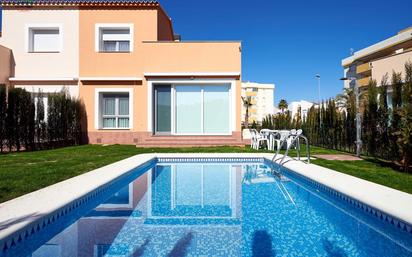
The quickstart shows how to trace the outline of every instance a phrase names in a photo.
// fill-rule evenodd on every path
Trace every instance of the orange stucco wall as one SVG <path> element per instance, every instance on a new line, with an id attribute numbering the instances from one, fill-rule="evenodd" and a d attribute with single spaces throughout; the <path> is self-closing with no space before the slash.
<path id="1" fill-rule="evenodd" d="M 188 73 L 203 73 L 241 72 L 241 47 L 240 42 L 186 42 L 160 41 L 164 40 L 172 40 L 173 34 L 168 18 L 162 11 L 155 8 L 150 9 L 80 9 L 79 48 L 79 77 L 141 77 L 143 81 L 127 82 L 105 81 L 88 82 L 80 81 L 79 94 L 85 105 L 87 116 L 87 130 L 89 137 L 94 133 L 100 133 L 90 142 L 100 137 L 118 135 L 116 143 L 121 143 L 133 141 L 139 141 L 141 137 L 147 136 L 148 131 L 147 116 L 148 95 L 147 88 L 147 79 L 143 74 L 156 72 L 169 73 L 179 72 Z M 133 128 L 129 130 L 101 130 L 95 128 L 95 88 L 116 88 L 118 87 L 125 88 L 133 88 Z M 129 53 L 103 53 L 95 51 L 95 27 L 96 23 L 132 23 L 134 27 L 134 44 L 133 51 Z M 236 126 L 236 131 L 240 132 L 241 78 L 237 76 L 236 80 L 237 106 L 235 114 L 240 119 Z"/>
<path id="2" fill-rule="evenodd" d="M 241 57 L 240 42 L 144 42 L 142 45 L 144 62 L 143 67 L 144 72 L 241 72 Z"/>
<path id="3" fill-rule="evenodd" d="M 79 17 L 80 21 L 79 36 L 80 43 L 79 47 L 80 61 L 79 65 L 80 73 L 80 77 L 85 76 L 101 76 L 105 77 L 114 76 L 141 76 L 142 68 L 144 61 L 143 56 L 142 41 L 147 40 L 157 40 L 157 9 L 129 9 L 80 9 L 80 13 Z M 130 53 L 100 53 L 95 51 L 95 23 L 134 23 L 134 50 Z"/>
<path id="4" fill-rule="evenodd" d="M 8 78 L 14 75 L 13 74 L 13 69 L 14 63 L 12 56 L 12 51 L 9 49 L 5 47 L 0 45 L 0 84 L 8 84 Z"/>
<path id="5" fill-rule="evenodd" d="M 173 31 L 170 19 L 169 18 L 163 10 L 159 10 L 158 15 L 157 25 L 158 33 L 158 40 L 161 41 L 169 41 L 174 39 Z"/>

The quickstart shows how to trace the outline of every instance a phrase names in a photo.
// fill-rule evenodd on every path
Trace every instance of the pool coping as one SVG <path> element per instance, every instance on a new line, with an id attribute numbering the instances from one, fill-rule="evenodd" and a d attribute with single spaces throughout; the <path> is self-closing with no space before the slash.
<path id="1" fill-rule="evenodd" d="M 212 161 L 217 159 L 250 158 L 262 158 L 270 162 L 274 154 L 266 153 L 168 153 L 162 154 L 153 153 L 149 154 L 139 154 L 94 170 L 8 201 L 0 204 L 0 255 L 3 250 L 22 241 L 32 230 L 38 231 L 67 213 L 77 206 L 88 200 L 95 191 L 134 169 L 158 158 L 180 159 L 185 158 L 208 158 Z M 287 157 L 284 167 L 317 183 L 330 188 L 339 193 L 363 204 L 372 211 L 378 211 L 384 215 L 390 215 L 389 220 L 392 224 L 406 226 L 402 228 L 410 232 L 412 227 L 412 194 L 407 193 L 358 178 L 313 164 L 307 164 Z"/>

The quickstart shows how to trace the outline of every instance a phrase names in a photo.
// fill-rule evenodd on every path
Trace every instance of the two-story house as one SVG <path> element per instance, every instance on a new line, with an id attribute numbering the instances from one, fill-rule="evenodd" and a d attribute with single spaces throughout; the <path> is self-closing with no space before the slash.
<path id="1" fill-rule="evenodd" d="M 157 1 L 129 0 L 85 0 L 81 1 L 59 0 L 33 0 L 31 1 L 2 1 L 3 12 L 2 35 L 0 39 L 0 45 L 11 50 L 11 60 L 7 63 L 13 63 L 7 83 L 11 86 L 22 87 L 35 94 L 40 90 L 44 93 L 52 93 L 66 88 L 71 95 L 79 98 L 83 101 L 87 115 L 85 118 L 84 133 L 90 143 L 99 144 L 134 144 L 141 146 L 242 145 L 240 120 L 241 102 L 241 46 L 240 42 L 187 42 L 176 40 L 171 20 Z"/>

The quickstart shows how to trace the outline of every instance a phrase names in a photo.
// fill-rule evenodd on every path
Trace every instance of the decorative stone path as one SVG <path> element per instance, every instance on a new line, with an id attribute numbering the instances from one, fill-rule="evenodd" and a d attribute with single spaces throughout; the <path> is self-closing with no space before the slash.
<path id="1" fill-rule="evenodd" d="M 330 160 L 347 161 L 354 161 L 363 160 L 360 158 L 355 156 L 342 154 L 319 154 L 313 156 L 321 159 Z"/>

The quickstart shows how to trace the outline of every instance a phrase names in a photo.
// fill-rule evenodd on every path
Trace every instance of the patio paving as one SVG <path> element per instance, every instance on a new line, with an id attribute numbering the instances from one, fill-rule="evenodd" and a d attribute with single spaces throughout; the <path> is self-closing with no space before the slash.
<path id="1" fill-rule="evenodd" d="M 320 155 L 315 155 L 313 156 L 321 159 L 330 160 L 347 161 L 354 161 L 363 160 L 360 158 L 355 156 L 342 154 L 318 154 Z"/>

